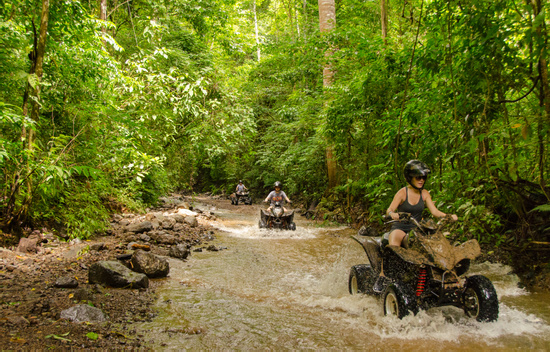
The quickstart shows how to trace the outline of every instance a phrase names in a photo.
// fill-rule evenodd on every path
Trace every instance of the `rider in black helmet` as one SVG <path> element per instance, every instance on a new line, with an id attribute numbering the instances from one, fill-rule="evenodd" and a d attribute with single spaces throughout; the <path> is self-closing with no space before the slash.
<path id="1" fill-rule="evenodd" d="M 387 215 L 395 220 L 399 220 L 398 212 L 406 212 L 411 214 L 417 221 L 421 221 L 423 209 L 427 207 L 433 216 L 440 218 L 447 215 L 437 209 L 428 191 L 424 189 L 425 183 L 431 171 L 424 162 L 417 160 L 410 160 L 404 167 L 404 175 L 408 185 L 399 190 L 395 195 L 387 211 Z M 402 246 L 407 247 L 407 234 L 414 228 L 414 224 L 407 224 L 396 222 L 393 223 L 389 237 L 389 245 Z M 452 219 L 456 221 L 458 218 L 455 214 L 451 214 Z"/>
<path id="2" fill-rule="evenodd" d="M 282 189 L 282 183 L 278 181 L 277 180 L 274 184 L 274 191 L 271 191 L 264 201 L 265 202 L 270 202 L 270 207 L 267 209 L 269 210 L 274 206 L 276 202 L 280 202 L 282 203 L 284 199 L 287 203 L 292 203 L 285 193 Z M 286 213 L 287 209 L 283 208 Z"/>

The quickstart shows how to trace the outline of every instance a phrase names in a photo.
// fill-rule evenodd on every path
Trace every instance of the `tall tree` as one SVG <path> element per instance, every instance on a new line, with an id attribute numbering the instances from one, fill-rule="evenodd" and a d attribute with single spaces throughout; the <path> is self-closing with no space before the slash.
<path id="1" fill-rule="evenodd" d="M 327 33 L 333 30 L 336 26 L 335 0 L 318 0 L 320 29 L 321 33 Z M 337 185 L 337 165 L 336 158 L 334 154 L 334 146 L 330 143 L 328 143 L 326 149 L 327 175 L 330 189 Z M 326 88 L 332 85 L 334 78 L 334 74 L 330 60 L 334 52 L 334 48 L 330 47 L 324 53 L 326 61 L 323 70 L 323 86 Z"/>

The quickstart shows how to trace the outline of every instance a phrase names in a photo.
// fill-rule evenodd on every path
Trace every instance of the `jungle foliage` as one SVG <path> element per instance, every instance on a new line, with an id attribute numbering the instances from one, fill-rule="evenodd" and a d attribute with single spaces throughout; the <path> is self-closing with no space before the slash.
<path id="1" fill-rule="evenodd" d="M 171 190 L 230 194 L 239 178 L 261 199 L 276 179 L 284 182 L 286 192 L 306 205 L 316 202 L 318 218 L 359 223 L 375 220 L 385 211 L 394 193 L 405 184 L 400 171 L 405 162 L 416 157 L 431 165 L 432 173 L 428 186 L 441 211 L 457 213 L 465 222 L 463 238 L 474 236 L 483 242 L 512 247 L 531 239 L 548 242 L 549 166 L 550 99 L 546 7 L 542 0 L 397 0 L 388 3 L 388 36 L 381 34 L 381 10 L 379 1 L 336 0 L 335 30 L 320 34 L 318 1 L 306 0 L 127 0 L 80 1 L 74 0 L 3 0 L 0 9 L 0 205 L 2 230 L 15 232 L 49 223 L 75 237 L 86 238 L 104 229 L 112 212 L 146 207 Z M 33 72 L 45 2 L 50 9 L 41 76 Z M 328 188 L 325 149 L 331 144 L 338 164 L 338 185 Z M 323 69 L 329 63 L 335 75 L 331 87 L 323 86 Z M 34 116 L 27 105 L 40 110 Z"/>

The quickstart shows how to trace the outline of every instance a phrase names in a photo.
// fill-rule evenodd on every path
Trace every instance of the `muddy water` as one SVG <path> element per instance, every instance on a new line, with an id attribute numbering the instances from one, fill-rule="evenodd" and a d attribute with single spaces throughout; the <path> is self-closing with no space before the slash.
<path id="1" fill-rule="evenodd" d="M 159 314 L 154 321 L 140 326 L 138 330 L 149 340 L 153 340 L 155 350 L 249 350 L 253 349 L 300 350 L 391 350 L 414 351 L 425 348 L 431 351 L 462 350 L 514 350 L 527 349 L 550 350 L 550 295 L 530 293 L 518 288 L 516 276 L 509 274 L 510 268 L 502 265 L 486 263 L 474 265 L 471 271 L 488 276 L 493 281 L 500 299 L 500 318 L 495 323 L 480 323 L 466 317 L 461 310 L 452 307 L 434 309 L 400 320 L 382 315 L 381 304 L 376 298 L 361 295 L 350 296 L 347 286 L 349 269 L 352 265 L 368 262 L 360 246 L 348 236 L 355 232 L 343 227 L 317 228 L 310 222 L 297 218 L 298 229 L 293 232 L 258 229 L 259 207 L 239 206 L 238 210 L 215 209 L 217 234 L 216 246 L 228 248 L 218 252 L 193 253 L 187 262 L 170 260 L 170 277 L 159 291 L 157 306 Z"/>

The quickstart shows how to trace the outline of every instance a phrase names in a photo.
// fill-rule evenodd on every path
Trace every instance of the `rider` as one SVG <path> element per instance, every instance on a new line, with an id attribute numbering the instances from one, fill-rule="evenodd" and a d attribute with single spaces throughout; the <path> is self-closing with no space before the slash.
<path id="1" fill-rule="evenodd" d="M 244 185 L 242 180 L 239 180 L 239 182 L 237 186 L 236 187 L 236 193 L 235 191 L 236 198 L 236 202 L 238 205 L 239 198 L 243 196 L 242 193 L 247 190 L 248 190 Z"/>
<path id="2" fill-rule="evenodd" d="M 268 211 L 272 209 L 276 202 L 282 202 L 284 200 L 289 203 L 292 203 L 285 193 L 282 189 L 282 183 L 278 181 L 277 180 L 274 184 L 274 188 L 275 190 L 270 192 L 266 199 L 265 198 L 264 202 L 270 202 L 270 207 L 269 205 Z M 283 210 L 286 212 L 287 211 L 283 206 Z"/>
<path id="3" fill-rule="evenodd" d="M 447 215 L 437 209 L 428 191 L 424 189 L 425 183 L 431 171 L 424 162 L 417 160 L 411 160 L 404 166 L 404 175 L 408 185 L 399 190 L 395 195 L 387 211 L 387 215 L 394 220 L 398 220 L 399 216 L 398 212 L 403 212 L 410 213 L 413 218 L 420 222 L 422 218 L 422 214 L 424 207 L 428 208 L 432 215 L 438 218 L 444 217 Z M 389 235 L 389 245 L 408 247 L 407 234 L 416 226 L 411 223 L 394 222 Z M 451 216 L 454 221 L 458 220 L 457 215 L 453 214 Z"/>

